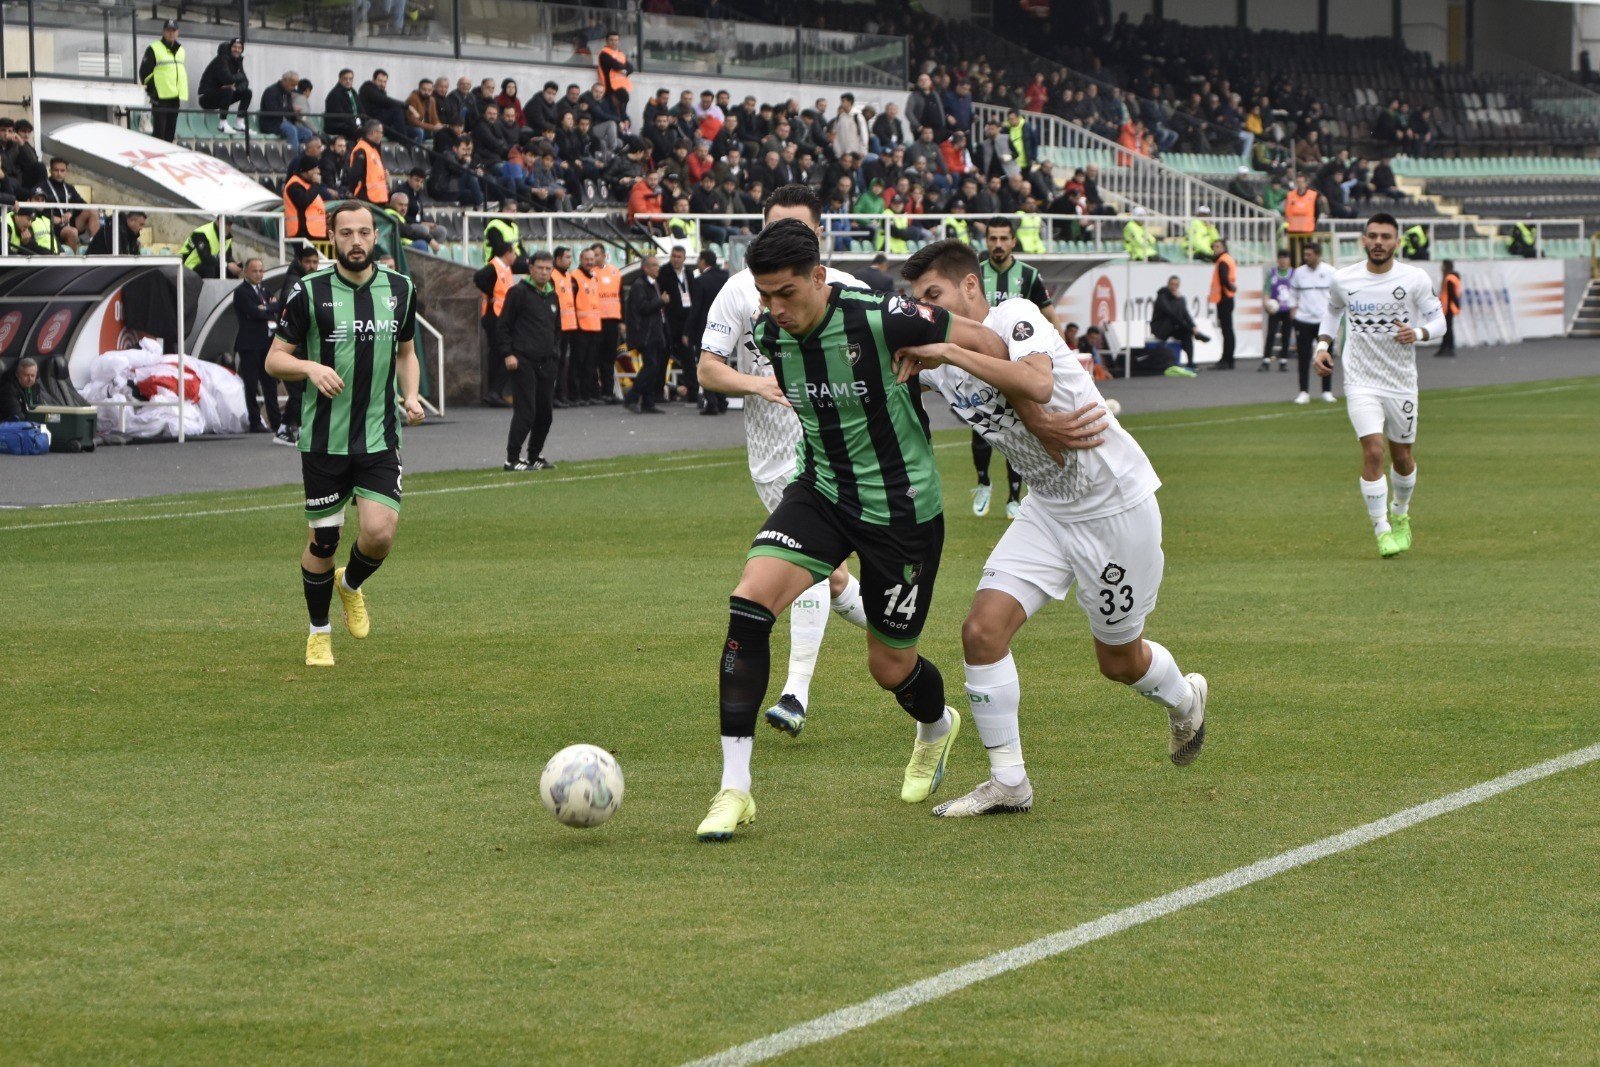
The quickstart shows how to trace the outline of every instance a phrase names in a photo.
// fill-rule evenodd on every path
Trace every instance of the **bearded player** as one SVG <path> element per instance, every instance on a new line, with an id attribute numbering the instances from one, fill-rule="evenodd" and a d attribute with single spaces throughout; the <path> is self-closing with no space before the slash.
<path id="1" fill-rule="evenodd" d="M 750 330 L 764 311 L 751 271 L 744 269 L 727 279 L 707 316 L 698 375 L 702 387 L 728 395 L 743 395 L 749 469 L 758 496 L 769 513 L 776 508 L 797 467 L 797 448 L 802 436 L 801 423 L 790 406 L 767 399 L 773 372 L 769 362 L 757 350 Z M 830 598 L 833 611 L 863 629 L 868 624 L 861 603 L 859 584 L 842 563 L 827 579 L 810 586 L 790 606 L 790 650 L 788 673 L 778 701 L 764 713 L 767 723 L 795 737 L 804 729 L 809 701 L 809 690 L 826 628 Z M 814 228 L 821 240 L 822 202 L 808 184 L 790 184 L 774 189 L 763 205 L 764 224 L 795 218 Z M 827 283 L 860 289 L 858 278 L 841 271 L 826 267 Z"/>
<path id="2" fill-rule="evenodd" d="M 310 621 L 306 653 L 307 666 L 334 666 L 329 611 L 333 594 L 337 590 L 350 636 L 362 640 L 371 630 L 363 586 L 389 555 L 398 524 L 401 498 L 400 414 L 410 426 L 423 421 L 415 343 L 415 290 L 408 277 L 373 262 L 376 237 L 372 208 L 354 200 L 331 207 L 326 220 L 336 260 L 333 266 L 306 274 L 290 288 L 265 366 L 269 374 L 287 382 L 308 381 L 314 387 L 303 392 L 300 441 L 308 539 L 301 558 L 303 589 Z M 354 498 L 360 530 L 345 567 L 335 568 L 334 559 L 348 503 Z"/>
<path id="3" fill-rule="evenodd" d="M 1412 449 L 1417 435 L 1418 401 L 1416 344 L 1436 341 L 1445 332 L 1445 318 L 1430 278 L 1421 269 L 1394 259 L 1399 232 L 1395 217 L 1379 212 L 1367 221 L 1362 238 L 1366 259 L 1335 272 L 1312 366 L 1320 377 L 1330 378 L 1335 363 L 1331 349 L 1343 318 L 1347 332 L 1342 352 L 1347 411 L 1362 448 L 1360 488 L 1382 558 L 1391 558 L 1410 549 L 1412 542 L 1409 506 L 1418 475 Z M 1392 502 L 1383 469 L 1385 438 L 1391 460 Z"/>
<path id="4" fill-rule="evenodd" d="M 933 815 L 955 817 L 1030 811 L 1034 798 L 1022 755 L 1019 724 L 1020 684 L 1010 645 L 1032 614 L 1073 591 L 1089 622 L 1100 672 L 1167 710 L 1170 760 L 1181 767 L 1195 762 L 1205 742 L 1208 683 L 1200 673 L 1183 674 L 1168 649 L 1144 637 L 1145 622 L 1155 605 L 1164 570 L 1160 511 L 1154 496 L 1161 483 L 1138 443 L 1107 413 L 1092 379 L 1034 303 L 1011 297 L 990 308 L 974 251 L 962 241 L 948 240 L 926 246 L 911 256 L 901 271 L 916 298 L 968 319 L 977 319 L 1005 340 L 1011 360 L 999 361 L 949 342 L 910 348 L 899 370 L 903 379 L 919 371 L 922 387 L 940 392 L 954 412 L 1001 451 L 1031 487 L 1017 517 L 988 557 L 962 636 L 970 711 L 990 759 L 990 777 L 970 793 L 935 807 Z"/>

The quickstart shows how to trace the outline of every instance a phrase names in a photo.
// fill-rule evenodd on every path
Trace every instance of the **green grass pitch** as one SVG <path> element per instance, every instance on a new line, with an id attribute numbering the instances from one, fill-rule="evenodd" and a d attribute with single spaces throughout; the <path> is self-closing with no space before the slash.
<path id="1" fill-rule="evenodd" d="M 803 739 L 761 730 L 754 759 L 759 821 L 727 847 L 700 846 L 692 833 L 717 785 L 715 669 L 727 598 L 761 513 L 737 452 L 583 464 L 515 481 L 497 471 L 411 476 L 396 553 L 368 587 L 375 632 L 359 644 L 335 627 L 336 670 L 306 669 L 295 488 L 0 514 L 7 631 L 0 645 L 0 1062 L 675 1062 L 730 1046 L 1598 739 L 1600 380 L 1424 393 L 1412 553 L 1380 561 L 1357 494 L 1358 452 L 1341 405 L 1132 415 L 1127 420 L 1162 474 L 1167 578 L 1148 632 L 1212 682 L 1210 744 L 1192 769 L 1169 766 L 1163 712 L 1095 674 L 1086 622 L 1071 603 L 1045 610 L 1020 636 L 1024 746 L 1038 801 L 1032 815 L 945 823 L 897 800 L 911 724 L 866 675 L 860 632 L 831 620 Z M 1600 958 L 1594 950 L 1600 767 L 1562 775 L 1000 978 L 788 1058 L 803 1063 L 1587 1061 L 1600 1045 Z M 1003 516 L 971 517 L 965 435 L 939 435 L 949 508 L 947 549 L 924 646 L 960 703 L 959 624 Z M 598 831 L 560 828 L 540 808 L 536 779 L 550 753 L 578 740 L 614 749 L 628 779 L 621 813 Z M 987 773 L 977 736 L 965 730 L 939 800 L 963 792 Z M 779 623 L 773 661 L 781 671 L 788 631 Z"/>

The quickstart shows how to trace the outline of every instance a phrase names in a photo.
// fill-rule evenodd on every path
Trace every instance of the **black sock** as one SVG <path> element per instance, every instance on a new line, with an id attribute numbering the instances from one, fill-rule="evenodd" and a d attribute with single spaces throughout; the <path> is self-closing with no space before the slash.
<path id="1" fill-rule="evenodd" d="M 319 627 L 329 626 L 329 613 L 331 600 L 333 593 L 333 572 L 316 573 L 302 567 L 303 588 L 311 625 Z"/>
<path id="2" fill-rule="evenodd" d="M 919 656 L 916 666 L 903 682 L 893 690 L 899 705 L 920 723 L 934 723 L 942 718 L 945 708 L 945 691 L 942 676 L 936 667 L 929 661 Z"/>
<path id="3" fill-rule="evenodd" d="M 361 552 L 358 545 L 352 547 L 345 571 L 344 582 L 349 589 L 355 590 L 383 564 L 383 558 L 374 559 Z"/>
<path id="4" fill-rule="evenodd" d="M 757 716 L 769 685 L 770 665 L 770 637 L 775 621 L 775 616 L 761 605 L 734 595 L 730 600 L 730 618 L 727 638 L 720 658 L 719 691 L 721 735 L 727 737 L 753 737 Z"/>

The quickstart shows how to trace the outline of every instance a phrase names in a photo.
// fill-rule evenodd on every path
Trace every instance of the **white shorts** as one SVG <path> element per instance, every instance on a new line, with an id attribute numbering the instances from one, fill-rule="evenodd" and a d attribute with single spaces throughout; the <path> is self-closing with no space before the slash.
<path id="1" fill-rule="evenodd" d="M 1390 441 L 1403 444 L 1413 443 L 1416 439 L 1418 404 L 1417 395 L 1397 396 L 1372 392 L 1346 389 L 1347 412 L 1358 438 L 1382 433 Z"/>
<path id="2" fill-rule="evenodd" d="M 1078 601 L 1096 638 L 1109 645 L 1126 644 L 1138 638 L 1155 606 L 1164 569 L 1161 516 L 1154 494 L 1132 508 L 1104 518 L 1067 522 L 1052 515 L 1036 496 L 1025 499 L 1018 515 L 989 556 L 978 589 L 995 589 L 1016 598 L 1029 617 L 1051 600 L 1064 600 L 1076 583 Z"/>
<path id="3" fill-rule="evenodd" d="M 795 471 L 791 469 L 779 477 L 763 481 L 753 481 L 758 497 L 769 513 L 775 510 L 782 497 L 785 490 L 793 479 Z"/>

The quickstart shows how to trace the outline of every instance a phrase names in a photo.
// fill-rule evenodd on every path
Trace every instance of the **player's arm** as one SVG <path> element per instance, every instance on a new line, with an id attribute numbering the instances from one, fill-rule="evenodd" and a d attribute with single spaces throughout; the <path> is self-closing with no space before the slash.
<path id="1" fill-rule="evenodd" d="M 1329 289 L 1328 305 L 1321 322 L 1313 362 L 1313 368 L 1320 377 L 1330 377 L 1333 369 L 1333 357 L 1330 349 L 1334 342 L 1347 305 L 1346 296 L 1336 277 Z"/>
<path id="2" fill-rule="evenodd" d="M 955 315 L 950 315 L 949 342 L 967 351 L 981 354 L 994 359 L 1010 362 L 1010 355 L 1006 342 L 993 331 L 979 322 Z"/>
<path id="3" fill-rule="evenodd" d="M 731 396 L 757 396 L 770 402 L 784 406 L 792 406 L 775 377 L 752 375 L 739 372 L 727 364 L 725 355 L 703 347 L 698 367 L 698 379 L 700 387 Z"/>
<path id="4" fill-rule="evenodd" d="M 1396 332 L 1396 340 L 1402 344 L 1414 344 L 1436 342 L 1442 335 L 1446 327 L 1441 301 L 1433 292 L 1430 282 L 1429 288 L 1414 300 L 1414 316 L 1418 321 L 1416 328 L 1402 327 Z"/>
<path id="5" fill-rule="evenodd" d="M 1104 434 L 1109 425 L 1106 409 L 1098 402 L 1090 402 L 1071 412 L 1048 411 L 1041 404 L 1030 401 L 1014 402 L 1014 408 L 1025 427 L 1035 437 L 1058 464 L 1065 465 L 1064 452 L 1068 450 L 1085 450 L 1098 447 L 1105 442 Z"/>
<path id="6" fill-rule="evenodd" d="M 951 341 L 905 348 L 896 353 L 897 379 L 903 382 L 922 370 L 946 364 L 958 367 L 1001 391 L 1014 405 L 1026 402 L 1041 403 L 1049 399 L 1053 388 L 1053 367 L 1048 353 L 1036 352 L 1017 360 L 1000 360 L 963 348 Z"/>
<path id="7" fill-rule="evenodd" d="M 416 292 L 413 286 L 407 294 L 405 308 L 398 326 L 398 347 L 396 359 L 396 379 L 408 425 L 417 425 L 423 421 L 424 413 L 420 400 L 420 365 L 415 346 L 415 304 Z"/>
<path id="8" fill-rule="evenodd" d="M 1029 290 L 1025 295 L 1029 301 L 1036 305 L 1044 318 L 1059 332 L 1059 323 L 1054 305 L 1050 299 L 1041 277 L 1037 272 L 1034 272 Z"/>

